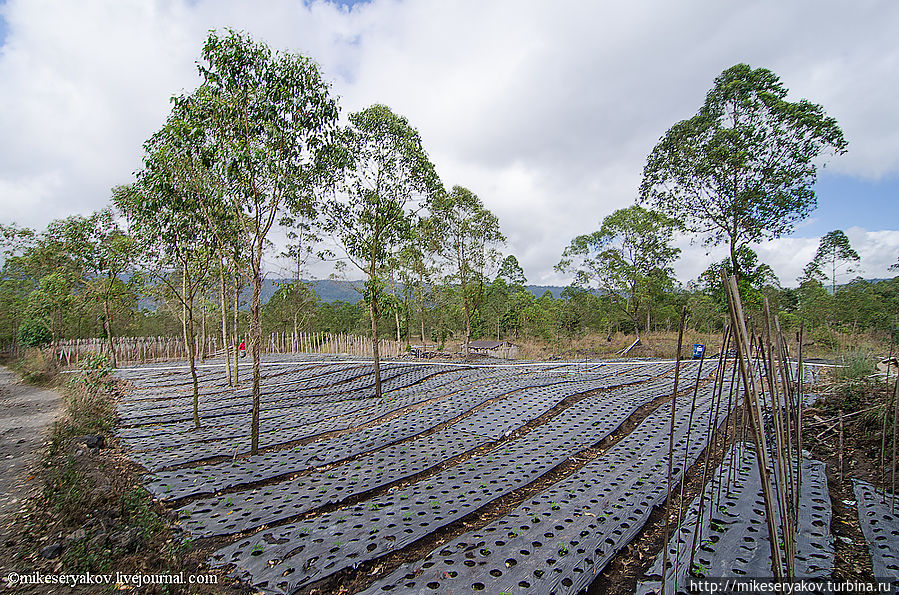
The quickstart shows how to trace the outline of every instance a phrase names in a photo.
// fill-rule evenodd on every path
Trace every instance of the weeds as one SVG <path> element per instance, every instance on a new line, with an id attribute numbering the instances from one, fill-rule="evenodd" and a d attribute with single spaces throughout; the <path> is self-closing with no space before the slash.
<path id="1" fill-rule="evenodd" d="M 37 348 L 29 348 L 25 352 L 17 361 L 13 362 L 11 366 L 25 381 L 33 384 L 44 385 L 51 384 L 57 377 L 59 370 L 55 357 L 50 351 Z"/>

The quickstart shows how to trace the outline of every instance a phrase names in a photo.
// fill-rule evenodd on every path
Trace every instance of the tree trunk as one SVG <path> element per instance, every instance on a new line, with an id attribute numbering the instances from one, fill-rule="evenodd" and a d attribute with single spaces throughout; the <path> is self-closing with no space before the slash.
<path id="1" fill-rule="evenodd" d="M 612 300 L 610 292 L 608 303 L 608 327 L 607 342 L 611 342 L 612 336 Z"/>
<path id="2" fill-rule="evenodd" d="M 469 305 L 463 294 L 463 300 L 465 316 L 465 323 L 466 327 L 465 332 L 465 339 L 464 354 L 466 361 L 469 356 L 469 347 L 471 331 L 470 314 Z"/>
<path id="3" fill-rule="evenodd" d="M 420 327 L 422 347 L 426 344 L 425 334 L 424 310 L 423 297 L 423 273 L 419 269 L 419 303 L 420 323 Z"/>
<path id="4" fill-rule="evenodd" d="M 114 345 L 111 326 L 111 317 L 109 305 L 109 293 L 110 287 L 107 285 L 107 291 L 104 297 L 104 328 L 106 333 L 110 358 L 110 363 L 113 368 L 117 368 L 117 360 Z M 111 284 L 112 280 L 110 278 L 109 283 Z"/>
<path id="5" fill-rule="evenodd" d="M 237 347 L 240 341 L 239 328 L 239 295 L 241 287 L 240 286 L 239 278 L 235 275 L 234 288 L 234 312 L 233 316 L 234 324 L 234 331 L 235 335 L 233 344 L 234 348 L 234 386 L 239 385 L 239 355 Z"/>
<path id="6" fill-rule="evenodd" d="M 260 319 L 262 278 L 261 273 L 261 265 L 262 245 L 261 240 L 254 248 L 252 267 L 253 277 L 253 286 L 251 306 L 250 331 L 250 344 L 253 361 L 252 386 L 251 448 L 251 455 L 258 454 L 259 439 L 260 391 L 260 350 L 262 341 Z"/>
<path id="7" fill-rule="evenodd" d="M 207 315 L 205 305 L 202 310 L 201 329 L 200 354 L 200 359 L 205 362 L 207 356 L 206 345 L 207 334 L 206 333 L 206 313 Z"/>
<path id="8" fill-rule="evenodd" d="M 375 387 L 375 397 L 380 399 L 382 395 L 379 355 L 379 343 L 377 317 L 377 298 L 373 291 L 371 298 L 370 305 L 370 311 L 372 327 L 373 357 L 374 365 Z"/>
<path id="9" fill-rule="evenodd" d="M 189 288 L 191 283 L 189 275 L 187 263 L 185 262 L 183 267 L 182 276 L 182 319 L 186 352 L 192 379 L 193 397 L 193 419 L 196 430 L 201 427 L 198 411 L 198 381 L 196 372 L 192 299 L 192 293 Z"/>
<path id="10" fill-rule="evenodd" d="M 231 363 L 229 349 L 227 322 L 227 314 L 226 291 L 224 272 L 224 259 L 221 264 L 220 275 L 221 304 L 222 310 L 221 316 L 224 357 L 226 365 L 227 380 L 229 386 L 234 386 L 231 369 Z"/>
<path id="11" fill-rule="evenodd" d="M 399 344 L 402 341 L 400 331 L 400 325 L 398 313 L 398 309 L 394 308 L 394 313 L 396 332 L 396 339 Z"/>

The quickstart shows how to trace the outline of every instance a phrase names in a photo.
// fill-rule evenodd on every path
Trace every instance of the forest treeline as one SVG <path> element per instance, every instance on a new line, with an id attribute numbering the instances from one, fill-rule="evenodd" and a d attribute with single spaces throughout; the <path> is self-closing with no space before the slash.
<path id="1" fill-rule="evenodd" d="M 897 280 L 870 283 L 859 279 L 837 290 L 837 276 L 849 273 L 859 258 L 839 229 L 825 236 L 798 289 L 784 289 L 749 245 L 787 234 L 815 208 L 816 165 L 825 157 L 845 154 L 848 145 L 836 121 L 815 103 L 787 101 L 787 90 L 773 72 L 739 63 L 721 73 L 696 115 L 671 126 L 648 156 L 636 202 L 603 218 L 597 231 L 571 239 L 556 268 L 575 280 L 559 299 L 525 291 L 526 278 L 514 255 L 504 254 L 505 240 L 498 220 L 473 190 L 441 181 L 414 125 L 385 105 L 375 104 L 341 118 L 338 100 L 317 65 L 306 56 L 274 50 L 233 30 L 209 33 L 197 65 L 202 82 L 193 92 L 175 96 L 165 124 L 144 143 L 143 164 L 132 183 L 113 188 L 110 205 L 93 214 L 57 220 L 40 232 L 8 224 L 2 227 L 4 259 L 0 292 L 0 342 L 39 345 L 59 337 L 182 334 L 194 382 L 194 421 L 198 427 L 194 336 L 216 330 L 228 345 L 245 335 L 253 361 L 252 452 L 257 446 L 260 351 L 264 332 L 369 332 L 374 346 L 375 395 L 380 396 L 378 337 L 464 345 L 476 337 L 553 339 L 619 330 L 639 336 L 648 329 L 673 328 L 679 307 L 689 305 L 691 326 L 705 331 L 721 328 L 725 310 L 720 273 L 736 275 L 750 313 L 767 297 L 782 314 L 782 326 L 790 330 L 802 322 L 824 342 L 838 329 L 886 329 L 897 308 Z M 728 257 L 685 288 L 674 281 L 672 265 L 680 255 L 674 240 L 686 233 L 728 249 Z M 322 303 L 302 280 L 310 257 L 332 261 L 336 276 L 363 280 L 360 303 Z M 262 306 L 263 255 L 272 252 L 272 230 L 281 227 L 288 241 L 280 255 L 293 262 L 294 278 Z M 137 307 L 148 296 L 159 306 L 152 311 Z M 242 308 L 239 297 L 245 286 L 251 297 Z"/>
<path id="2" fill-rule="evenodd" d="M 43 343 L 53 339 L 92 338 L 111 336 L 179 336 L 183 333 L 180 302 L 167 294 L 167 287 L 145 275 L 136 256 L 112 276 L 101 276 L 94 264 L 104 258 L 99 252 L 119 242 L 133 242 L 121 228 L 103 230 L 111 213 L 104 210 L 87 217 L 75 216 L 55 221 L 40 233 L 10 225 L 2 226 L 6 258 L 0 274 L 0 345 Z M 539 297 L 526 288 L 527 278 L 511 254 L 479 280 L 475 292 L 482 294 L 472 320 L 472 339 L 562 341 L 612 332 L 634 333 L 633 320 L 626 314 L 627 296 L 607 295 L 595 289 L 568 286 L 557 299 L 548 290 Z M 837 346 L 836 332 L 887 332 L 899 309 L 899 278 L 871 281 L 858 278 L 832 287 L 818 279 L 807 279 L 798 287 L 783 287 L 764 265 L 746 262 L 753 275 L 742 284 L 751 308 L 758 308 L 765 296 L 779 313 L 783 330 L 797 329 L 803 320 L 811 340 L 826 347 Z M 437 281 L 438 275 L 428 275 L 423 292 L 425 308 L 419 308 L 417 283 L 395 270 L 396 277 L 410 282 L 392 284 L 378 322 L 382 336 L 410 343 L 447 344 L 464 342 L 464 323 L 458 284 Z M 308 281 L 278 280 L 274 294 L 260 309 L 263 334 L 315 332 L 366 334 L 370 331 L 370 312 L 366 300 L 326 302 L 318 298 Z M 726 314 L 724 296 L 717 281 L 718 269 L 730 270 L 726 263 L 718 263 L 684 288 L 671 277 L 656 286 L 646 285 L 645 298 L 636 313 L 641 330 L 674 331 L 681 307 L 687 305 L 691 315 L 687 323 L 698 332 L 720 331 Z M 210 269 L 195 297 L 196 334 L 220 334 L 223 312 L 232 337 L 236 320 L 239 334 L 245 337 L 248 327 L 247 292 L 244 287 L 238 299 L 238 317 L 234 317 L 234 278 L 228 278 L 223 308 L 218 274 Z"/>

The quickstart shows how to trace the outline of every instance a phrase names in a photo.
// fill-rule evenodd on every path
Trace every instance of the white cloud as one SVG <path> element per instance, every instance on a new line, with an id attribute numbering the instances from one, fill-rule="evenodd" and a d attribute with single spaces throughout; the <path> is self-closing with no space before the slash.
<path id="1" fill-rule="evenodd" d="M 612 3 L 557 2 L 553 3 L 377 0 L 347 8 L 323 2 L 276 0 L 260 5 L 232 0 L 89 0 L 79 3 L 9 0 L 0 7 L 9 32 L 0 52 L 0 219 L 42 228 L 52 218 L 103 207 L 113 185 L 124 183 L 140 165 L 141 144 L 165 120 L 169 96 L 197 85 L 196 64 L 207 29 L 229 27 L 245 30 L 274 47 L 305 53 L 320 63 L 347 113 L 375 102 L 387 103 L 417 127 L 446 184 L 470 187 L 496 212 L 509 239 L 507 250 L 517 255 L 532 283 L 562 282 L 552 268 L 573 236 L 595 230 L 604 216 L 634 200 L 645 156 L 669 125 L 696 112 L 716 75 L 737 61 L 768 67 L 781 76 L 793 98 L 806 97 L 822 105 L 840 122 L 850 143 L 850 153 L 829 166 L 839 173 L 874 179 L 899 173 L 899 115 L 893 107 L 899 83 L 891 76 L 899 62 L 894 33 L 899 27 L 899 5 L 886 1 L 849 4 L 806 1 L 731 4 L 709 1 Z M 812 239 L 791 238 L 758 247 L 764 260 L 771 262 L 785 284 L 791 284 Z M 685 282 L 721 256 L 687 245 L 677 272 Z M 873 247 L 865 262 L 866 275 L 885 269 L 884 241 L 859 230 L 859 244 Z"/>
<path id="2" fill-rule="evenodd" d="M 888 268 L 899 260 L 899 230 L 868 231 L 859 227 L 851 227 L 845 230 L 851 246 L 860 255 L 860 262 L 854 265 L 855 272 L 850 274 L 838 270 L 837 283 L 845 283 L 858 276 L 869 278 L 892 278 L 897 274 Z M 783 287 L 795 287 L 805 267 L 814 257 L 821 239 L 817 237 L 789 237 L 766 241 L 750 247 L 759 255 L 759 260 L 772 267 Z M 679 279 L 694 280 L 712 263 L 728 258 L 726 247 L 716 247 L 710 250 L 690 245 L 688 238 L 684 238 L 677 244 L 685 253 L 675 266 Z"/>

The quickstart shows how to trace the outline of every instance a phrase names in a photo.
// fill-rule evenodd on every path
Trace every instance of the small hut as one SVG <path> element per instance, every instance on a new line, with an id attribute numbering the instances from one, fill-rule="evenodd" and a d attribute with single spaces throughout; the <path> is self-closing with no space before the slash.
<path id="1" fill-rule="evenodd" d="M 497 358 L 506 359 L 516 359 L 518 354 L 518 347 L 507 341 L 481 340 L 469 341 L 469 348 L 470 352 Z M 465 348 L 464 343 L 460 346 L 462 351 Z"/>

